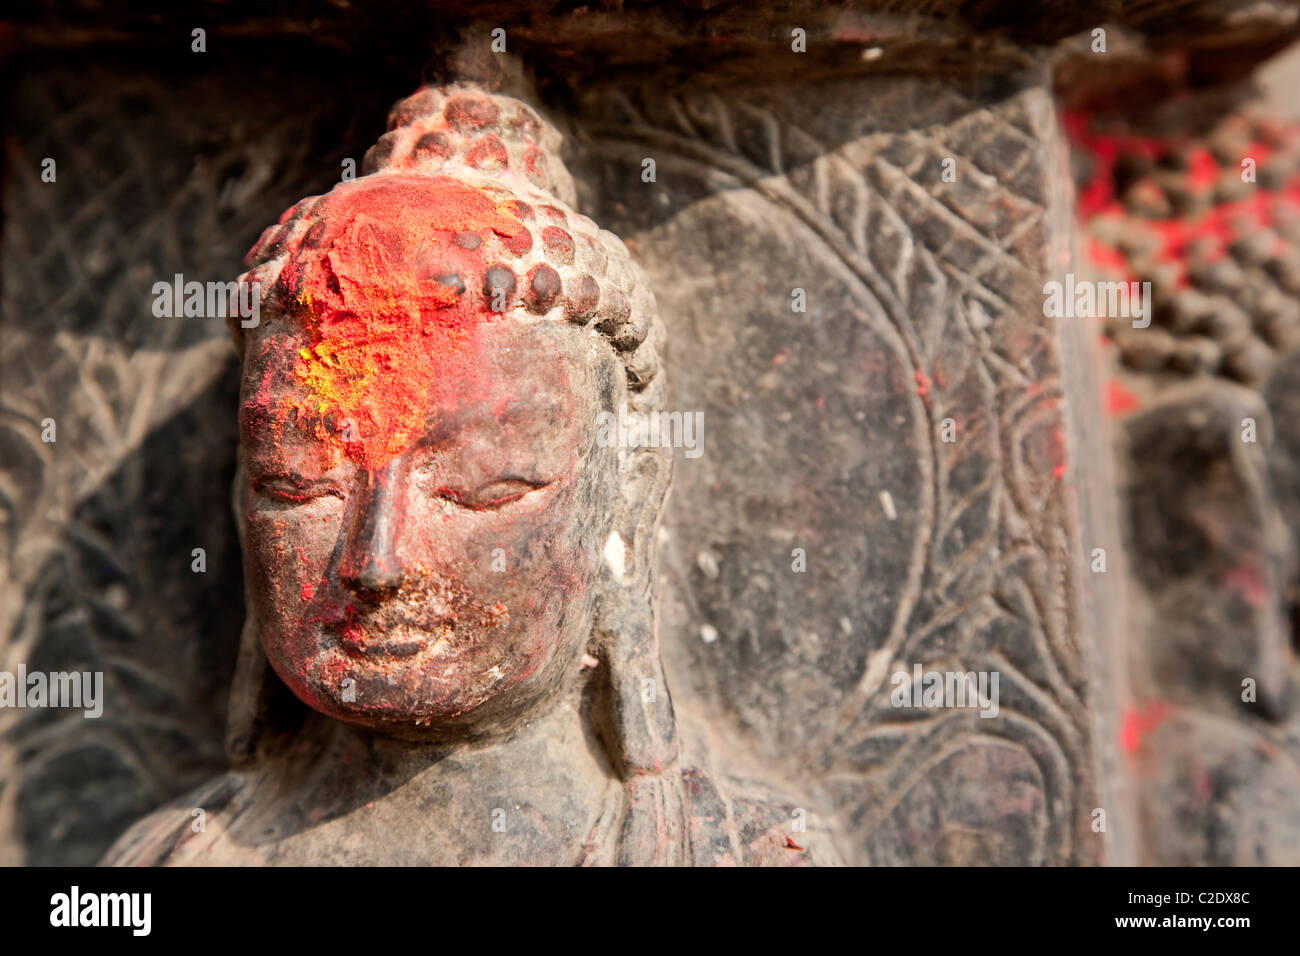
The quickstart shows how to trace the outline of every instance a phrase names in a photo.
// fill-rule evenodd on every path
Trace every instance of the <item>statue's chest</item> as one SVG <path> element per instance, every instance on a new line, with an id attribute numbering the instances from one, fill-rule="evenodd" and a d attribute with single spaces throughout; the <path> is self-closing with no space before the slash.
<path id="1" fill-rule="evenodd" d="M 580 860 L 594 838 L 595 823 L 603 817 L 612 781 L 581 766 L 551 766 L 528 773 L 488 765 L 471 768 L 446 767 L 411 780 L 384 796 L 349 808 L 307 809 L 305 823 L 263 848 L 273 862 L 297 865 L 572 865 Z"/>

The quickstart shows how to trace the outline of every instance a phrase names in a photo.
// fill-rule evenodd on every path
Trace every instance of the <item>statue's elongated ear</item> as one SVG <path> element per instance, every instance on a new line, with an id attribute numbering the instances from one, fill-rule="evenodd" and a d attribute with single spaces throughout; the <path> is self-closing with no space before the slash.
<path id="1" fill-rule="evenodd" d="M 671 479 L 672 460 L 667 449 L 645 448 L 621 454 L 622 492 L 613 529 L 605 549 L 607 575 L 598 606 L 594 638 L 607 666 L 601 668 L 603 716 L 612 741 L 612 758 L 625 778 L 662 771 L 676 759 L 678 751 L 675 717 L 660 658 L 655 610 L 656 534 Z"/>

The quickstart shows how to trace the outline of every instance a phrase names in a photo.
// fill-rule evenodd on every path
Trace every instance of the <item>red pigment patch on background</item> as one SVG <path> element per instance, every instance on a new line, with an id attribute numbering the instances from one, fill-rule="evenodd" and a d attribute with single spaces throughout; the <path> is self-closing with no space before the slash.
<path id="1" fill-rule="evenodd" d="M 1197 219 L 1187 223 L 1177 220 L 1164 220 L 1147 223 L 1148 227 L 1161 237 L 1162 246 L 1157 259 L 1182 265 L 1191 245 L 1204 243 L 1211 247 L 1203 254 L 1210 262 L 1227 254 L 1227 247 L 1241 237 L 1259 230 L 1270 229 L 1276 225 L 1276 205 L 1285 203 L 1300 210 L 1300 177 L 1295 177 L 1283 191 L 1271 193 L 1260 189 L 1248 199 L 1218 205 Z M 1179 285 L 1186 285 L 1186 277 L 1183 273 L 1179 278 Z"/>
<path id="2" fill-rule="evenodd" d="M 1119 251 L 1103 243 L 1094 237 L 1089 240 L 1088 254 L 1091 261 L 1100 267 L 1116 271 L 1124 275 L 1126 281 L 1133 281 L 1135 277 L 1131 274 L 1131 267 L 1126 257 Z"/>
<path id="3" fill-rule="evenodd" d="M 1106 406 L 1108 414 L 1112 416 L 1118 416 L 1126 414 L 1139 408 L 1141 403 L 1135 395 L 1114 379 L 1107 382 L 1106 397 Z"/>
<path id="4" fill-rule="evenodd" d="M 1089 156 L 1093 164 L 1091 177 L 1080 189 L 1076 202 L 1077 217 L 1084 223 L 1102 215 L 1120 217 L 1131 230 L 1146 229 L 1160 240 L 1156 260 L 1178 267 L 1172 286 L 1182 289 L 1189 284 L 1185 266 L 1191 247 L 1198 247 L 1200 256 L 1209 262 L 1225 256 L 1231 243 L 1254 231 L 1275 228 L 1279 206 L 1285 205 L 1300 211 L 1300 176 L 1293 176 L 1281 190 L 1271 191 L 1256 183 L 1253 194 L 1246 199 L 1218 204 L 1196 219 L 1171 218 L 1156 220 L 1131 217 L 1114 192 L 1117 163 L 1123 157 L 1142 157 L 1156 162 L 1191 143 L 1190 137 L 1159 138 L 1097 131 L 1093 127 L 1093 115 L 1079 111 L 1066 114 L 1062 122 L 1072 143 Z M 1188 151 L 1185 182 L 1192 191 L 1211 190 L 1225 171 L 1204 147 L 1196 146 Z M 1093 238 L 1088 245 L 1088 257 L 1099 266 L 1120 272 L 1131 282 L 1134 278 L 1126 256 Z M 1244 155 L 1261 164 L 1275 149 L 1265 142 L 1253 140 Z M 1294 134 L 1294 130 L 1269 130 L 1279 141 Z"/>
<path id="5" fill-rule="evenodd" d="M 1050 463 L 1053 478 L 1059 480 L 1065 475 L 1067 466 L 1066 443 L 1064 435 L 1059 425 L 1053 425 L 1046 433 L 1038 445 L 1045 464 Z M 1043 408 L 1053 408 L 1056 404 L 1054 399 L 1042 402 Z"/>
<path id="6" fill-rule="evenodd" d="M 1187 184 L 1192 190 L 1203 190 L 1213 188 L 1221 172 L 1219 165 L 1205 147 L 1198 147 L 1192 151 L 1188 161 Z"/>
<path id="7" fill-rule="evenodd" d="M 1141 747 L 1144 738 L 1160 726 L 1168 717 L 1170 709 L 1163 701 L 1155 701 L 1138 708 L 1130 708 L 1124 713 L 1121 726 L 1121 746 L 1126 753 L 1133 754 Z"/>
<path id="8" fill-rule="evenodd" d="M 1223 576 L 1222 583 L 1231 592 L 1237 595 L 1248 604 L 1256 608 L 1265 606 L 1270 601 L 1270 593 L 1260 569 L 1253 565 L 1239 565 L 1227 571 Z"/>
<path id="9" fill-rule="evenodd" d="M 526 231 L 512 202 L 499 202 L 482 190 L 443 177 L 387 176 L 337 187 L 326 199 L 327 207 L 282 272 L 281 280 L 308 334 L 310 344 L 299 352 L 293 372 L 307 394 L 281 400 L 277 412 L 282 421 L 293 421 L 327 447 L 326 469 L 344 455 L 372 470 L 405 451 L 424 433 L 431 400 L 480 325 L 492 316 L 482 285 L 489 265 L 508 263 L 507 246 Z M 470 232 L 483 240 L 470 250 L 455 238 Z M 455 394 L 443 397 L 456 405 Z"/>
<path id="10" fill-rule="evenodd" d="M 1091 130 L 1092 114 L 1076 111 L 1065 114 L 1062 121 L 1069 138 L 1084 149 L 1092 158 L 1096 167 L 1090 180 L 1079 192 L 1076 203 L 1079 219 L 1086 221 L 1103 212 L 1112 212 L 1124 215 L 1124 210 L 1114 192 L 1114 168 L 1121 155 L 1139 155 L 1157 161 L 1172 145 L 1151 137 L 1104 135 Z"/>

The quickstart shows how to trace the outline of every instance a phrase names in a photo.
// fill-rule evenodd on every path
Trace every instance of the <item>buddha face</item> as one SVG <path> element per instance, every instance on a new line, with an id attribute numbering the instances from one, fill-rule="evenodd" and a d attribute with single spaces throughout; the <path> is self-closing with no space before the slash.
<path id="1" fill-rule="evenodd" d="M 572 668 L 590 633 L 596 591 L 619 484 L 618 453 L 595 442 L 596 414 L 616 405 L 625 386 L 614 353 L 599 336 L 561 322 L 491 314 L 473 301 L 459 302 L 471 278 L 454 251 L 432 281 L 434 306 L 387 293 L 363 299 L 349 289 L 344 253 L 325 259 L 332 292 L 303 296 L 300 281 L 295 301 L 315 304 L 310 313 L 273 317 L 247 342 L 241 399 L 246 569 L 260 640 L 275 671 L 304 702 L 330 716 L 410 737 L 475 732 L 514 717 L 551 692 Z M 360 314 L 358 305 L 388 302 L 382 314 Z"/>
<path id="2" fill-rule="evenodd" d="M 431 396 L 425 427 L 407 450 L 372 464 L 333 455 L 311 427 L 277 430 L 262 413 L 262 402 L 301 401 L 305 389 L 295 368 L 304 337 L 284 330 L 262 338 L 266 354 L 255 375 L 246 376 L 241 428 L 245 451 L 246 563 L 263 646 L 274 669 L 298 696 L 317 710 L 352 722 L 396 730 L 459 725 L 524 706 L 550 690 L 590 632 L 593 595 L 607 527 L 594 520 L 617 493 L 617 464 L 609 450 L 596 446 L 592 424 L 603 403 L 591 367 L 604 358 L 598 341 L 567 328 L 505 320 L 483 327 L 442 371 L 448 395 Z"/>

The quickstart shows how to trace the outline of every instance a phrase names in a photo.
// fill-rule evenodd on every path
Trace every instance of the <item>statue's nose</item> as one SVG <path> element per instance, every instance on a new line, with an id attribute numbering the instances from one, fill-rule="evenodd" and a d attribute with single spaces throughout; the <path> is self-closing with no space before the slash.
<path id="1" fill-rule="evenodd" d="M 399 588 L 404 578 L 404 567 L 397 551 L 401 517 L 402 497 L 399 492 L 400 462 L 396 459 L 383 467 L 369 472 L 367 486 L 362 492 L 345 545 L 340 568 L 340 578 L 345 587 L 361 597 L 373 600 Z"/>

